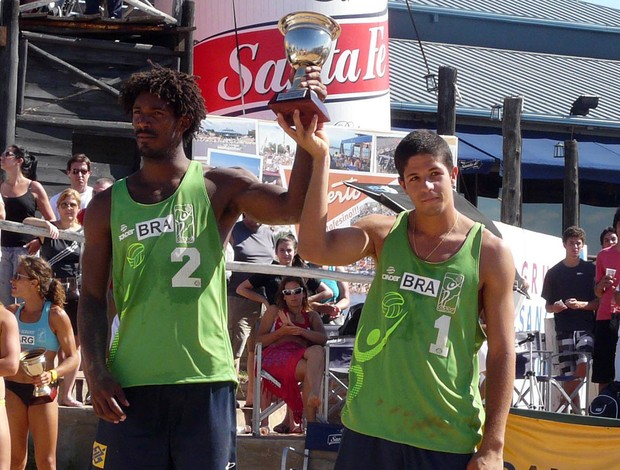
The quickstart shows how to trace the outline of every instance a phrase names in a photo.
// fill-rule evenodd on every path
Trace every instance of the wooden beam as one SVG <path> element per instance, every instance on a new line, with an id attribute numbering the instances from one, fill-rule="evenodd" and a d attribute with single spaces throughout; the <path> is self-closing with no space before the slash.
<path id="1" fill-rule="evenodd" d="M 28 46 L 29 50 L 54 63 L 59 66 L 68 70 L 81 78 L 87 82 L 92 84 L 115 97 L 118 98 L 120 92 L 114 88 L 109 86 L 104 82 L 83 71 L 67 62 L 57 57 L 30 43 Z"/>
<path id="2" fill-rule="evenodd" d="M 30 41 L 56 45 L 61 45 L 69 47 L 84 48 L 90 50 L 110 50 L 116 52 L 133 53 L 141 55 L 148 54 L 152 54 L 164 56 L 174 56 L 178 54 L 168 48 L 146 44 L 134 44 L 112 41 L 69 37 L 65 37 L 28 31 L 22 31 L 22 36 Z"/>
<path id="3" fill-rule="evenodd" d="M 132 123 L 126 122 L 101 121 L 70 118 L 64 118 L 45 115 L 21 115 L 17 117 L 18 124 L 35 124 L 53 127 L 59 127 L 84 130 L 97 131 L 102 131 L 124 133 L 123 131 L 133 133 Z"/>

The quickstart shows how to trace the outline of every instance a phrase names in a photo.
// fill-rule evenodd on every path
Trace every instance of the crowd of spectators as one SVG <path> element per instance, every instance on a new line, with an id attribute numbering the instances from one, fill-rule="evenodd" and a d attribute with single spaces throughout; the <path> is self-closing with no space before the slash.
<path id="1" fill-rule="evenodd" d="M 40 375 L 30 377 L 21 368 L 12 374 L 6 374 L 6 405 L 11 441 L 11 468 L 20 468 L 25 465 L 28 430 L 35 435 L 35 457 L 38 468 L 47 468 L 55 462 L 58 421 L 58 406 L 82 407 L 83 403 L 76 398 L 82 395 L 81 390 L 75 393 L 74 388 L 80 365 L 80 351 L 77 332 L 77 308 L 81 284 L 81 257 L 82 243 L 64 238 L 61 233 L 82 233 L 81 219 L 88 204 L 94 195 L 110 186 L 114 181 L 106 177 L 97 180 L 94 188 L 87 185 L 91 174 L 91 161 L 85 154 L 75 154 L 67 161 L 66 170 L 70 185 L 50 198 L 36 177 L 37 159 L 25 149 L 11 144 L 0 154 L 0 166 L 4 173 L 4 179 L 0 185 L 0 219 L 47 229 L 47 233 L 42 237 L 4 229 L 1 233 L 2 256 L 0 262 L 0 301 L 15 317 L 18 322 L 20 349 L 23 353 L 38 348 L 45 350 L 46 370 Z M 33 395 L 34 387 L 45 387 L 51 392 L 38 397 Z"/>

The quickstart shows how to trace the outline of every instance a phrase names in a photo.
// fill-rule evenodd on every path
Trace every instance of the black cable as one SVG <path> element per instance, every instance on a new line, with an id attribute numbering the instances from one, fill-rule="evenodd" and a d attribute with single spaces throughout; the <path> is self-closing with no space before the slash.
<path id="1" fill-rule="evenodd" d="M 417 28 L 413 14 L 410 5 L 409 0 L 406 0 L 406 4 L 410 19 L 412 23 L 421 52 L 427 71 L 428 76 L 429 75 L 431 74 L 427 59 L 423 48 Z"/>

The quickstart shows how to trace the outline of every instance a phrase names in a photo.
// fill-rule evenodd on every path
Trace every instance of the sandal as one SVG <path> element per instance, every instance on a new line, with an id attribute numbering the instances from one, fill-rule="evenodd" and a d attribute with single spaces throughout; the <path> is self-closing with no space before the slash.
<path id="1" fill-rule="evenodd" d="M 270 434 L 271 432 L 270 427 L 268 426 L 261 426 L 259 429 L 259 434 L 262 436 L 266 436 Z"/>
<path id="2" fill-rule="evenodd" d="M 277 425 L 273 428 L 274 432 L 281 434 L 288 434 L 290 433 L 290 429 L 288 425 L 285 423 L 283 422 Z"/>
<path id="3" fill-rule="evenodd" d="M 297 425 L 292 429 L 291 429 L 289 433 L 292 434 L 304 434 L 304 430 L 302 425 Z"/>

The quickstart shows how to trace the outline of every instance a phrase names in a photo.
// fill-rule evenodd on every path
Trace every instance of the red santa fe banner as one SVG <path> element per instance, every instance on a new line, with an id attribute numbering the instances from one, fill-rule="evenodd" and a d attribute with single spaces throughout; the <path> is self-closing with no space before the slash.
<path id="1" fill-rule="evenodd" d="M 294 11 L 315 11 L 331 16 L 341 25 L 342 32 L 323 68 L 323 79 L 328 88 L 329 95 L 327 105 L 332 124 L 341 123 L 351 127 L 381 130 L 390 129 L 387 1 L 333 0 L 257 0 L 253 2 L 217 2 L 209 0 L 196 3 L 196 25 L 194 57 L 194 73 L 202 78 L 199 82 L 210 113 L 222 115 L 273 119 L 274 115 L 266 106 L 272 95 L 287 88 L 290 70 L 284 49 L 284 38 L 277 28 L 278 19 Z"/>

